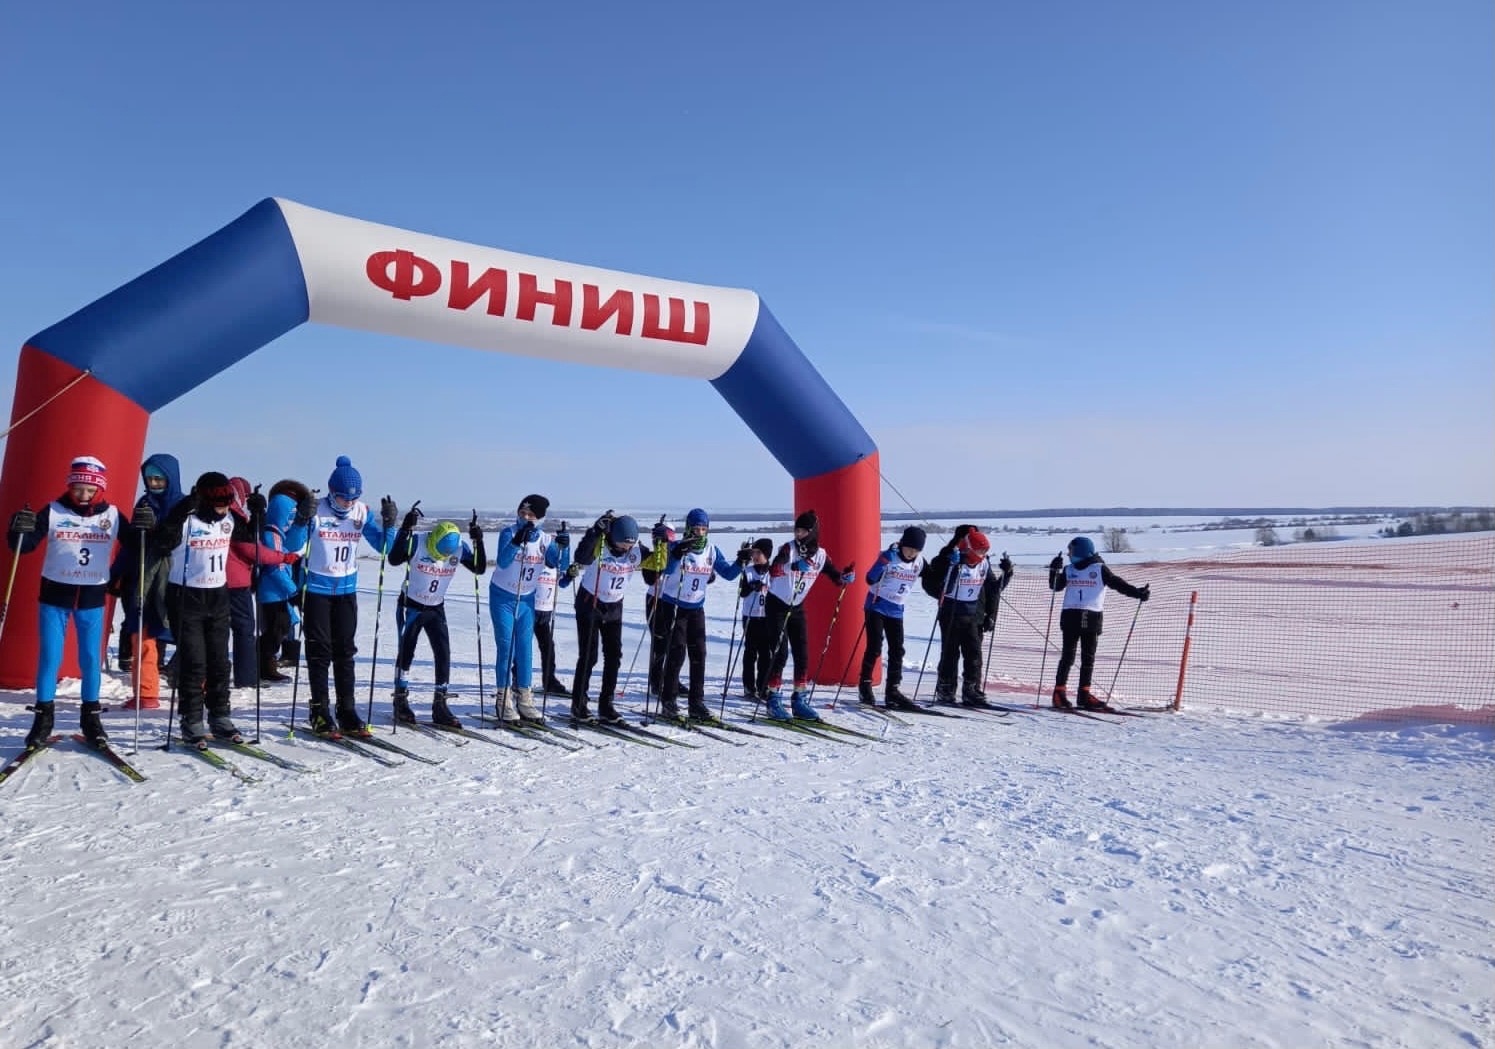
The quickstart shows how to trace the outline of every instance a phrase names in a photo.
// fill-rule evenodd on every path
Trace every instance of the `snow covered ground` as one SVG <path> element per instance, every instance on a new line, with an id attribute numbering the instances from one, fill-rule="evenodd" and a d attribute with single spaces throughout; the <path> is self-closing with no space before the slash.
<path id="1" fill-rule="evenodd" d="M 62 744 L 0 788 L 5 878 L 0 888 L 0 1046 L 307 1046 L 1495 1046 L 1495 816 L 1490 805 L 1495 739 L 1487 728 L 1318 722 L 1188 712 L 1103 723 L 1044 712 L 888 723 L 838 707 L 837 720 L 884 738 L 863 746 L 790 736 L 654 750 L 592 736 L 599 748 L 517 752 L 477 742 L 459 748 L 401 732 L 398 742 L 444 763 L 385 768 L 311 740 L 288 741 L 279 725 L 291 688 L 262 692 L 264 745 L 317 769 L 305 775 L 238 758 L 263 781 L 248 786 L 181 753 L 155 750 L 164 717 L 147 716 L 136 762 L 150 781 L 131 786 L 99 759 Z M 476 614 L 461 580 L 450 595 L 460 712 L 476 703 Z M 725 586 L 711 599 L 713 704 L 720 699 L 733 599 Z M 0 702 L 0 749 L 12 753 L 29 723 L 19 692 Z M 372 571 L 365 573 L 362 654 L 372 651 Z M 132 746 L 134 718 L 117 712 L 108 721 L 122 750 Z M 625 670 L 641 632 L 637 596 L 625 636 Z M 569 680 L 575 634 L 562 620 L 560 666 Z M 236 694 L 242 725 L 254 725 L 254 693 Z M 389 678 L 389 632 L 380 641 L 381 682 Z M 59 723 L 72 726 L 76 708 L 64 700 Z"/>

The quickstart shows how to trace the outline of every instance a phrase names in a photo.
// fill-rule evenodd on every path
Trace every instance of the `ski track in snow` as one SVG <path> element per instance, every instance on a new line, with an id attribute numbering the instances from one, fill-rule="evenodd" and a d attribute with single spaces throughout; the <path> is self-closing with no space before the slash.
<path id="1" fill-rule="evenodd" d="M 459 748 L 406 732 L 396 742 L 446 762 L 387 769 L 311 739 L 284 740 L 291 687 L 264 689 L 263 745 L 318 770 L 304 775 L 224 752 L 263 782 L 247 786 L 187 755 L 156 750 L 165 713 L 145 716 L 138 786 L 67 741 L 0 787 L 5 879 L 0 892 L 0 1044 L 31 1049 L 94 1047 L 658 1046 L 726 1047 L 1240 1046 L 1495 1047 L 1495 826 L 1490 803 L 1495 740 L 1487 729 L 1335 724 L 1190 712 L 1102 723 L 1047 714 L 914 719 L 863 749 L 800 736 L 658 751 L 589 734 L 601 749 L 510 751 L 475 742 Z M 458 714 L 476 704 L 475 617 L 452 611 Z M 0 709 L 0 750 L 14 752 L 30 720 L 15 692 Z M 709 696 L 718 703 L 727 645 L 711 642 Z M 885 723 L 848 709 L 848 689 L 834 718 L 875 734 Z M 360 653 L 371 653 L 375 595 L 362 595 Z M 557 630 L 563 678 L 577 655 L 568 616 Z M 415 669 L 417 704 L 428 700 L 429 651 L 422 646 Z M 107 718 L 119 749 L 130 750 L 134 716 Z M 253 692 L 234 696 L 241 727 L 253 727 Z M 76 703 L 62 700 L 58 731 L 76 725 Z M 712 614 L 729 621 L 732 597 L 712 594 Z M 367 698 L 369 663 L 360 657 L 359 707 Z M 380 682 L 389 680 L 389 643 L 381 645 Z M 625 633 L 625 671 L 639 633 Z"/>

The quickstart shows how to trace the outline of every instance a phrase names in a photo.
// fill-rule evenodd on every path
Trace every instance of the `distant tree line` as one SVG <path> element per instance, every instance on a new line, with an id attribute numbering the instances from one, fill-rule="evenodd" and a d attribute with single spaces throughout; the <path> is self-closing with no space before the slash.
<path id="1" fill-rule="evenodd" d="M 1380 534 L 1387 537 L 1405 537 L 1409 536 L 1447 534 L 1495 530 L 1495 511 L 1485 509 L 1471 512 L 1456 511 L 1447 514 L 1429 513 L 1417 513 L 1393 527 L 1388 525 Z"/>

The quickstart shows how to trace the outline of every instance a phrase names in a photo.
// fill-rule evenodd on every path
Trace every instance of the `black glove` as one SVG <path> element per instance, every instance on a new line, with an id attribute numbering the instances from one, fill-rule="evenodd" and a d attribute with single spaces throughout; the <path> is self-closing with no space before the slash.
<path id="1" fill-rule="evenodd" d="M 655 524 L 651 534 L 656 543 L 660 543 L 667 542 L 670 537 L 669 530 L 663 522 Z"/>
<path id="2" fill-rule="evenodd" d="M 253 490 L 246 499 L 246 507 L 252 520 L 263 521 L 268 508 L 267 498 L 259 491 L 259 485 Z"/>
<path id="3" fill-rule="evenodd" d="M 1011 576 L 1014 572 L 1014 565 L 1008 556 L 1004 553 L 999 561 L 998 566 L 1001 572 L 1005 576 Z"/>
<path id="4" fill-rule="evenodd" d="M 398 506 L 392 498 L 387 495 L 381 499 L 380 510 L 382 527 L 387 531 L 394 528 L 396 522 L 399 518 Z"/>
<path id="5" fill-rule="evenodd" d="M 599 516 L 593 526 L 600 536 L 606 537 L 609 533 L 612 525 L 615 519 L 613 512 L 610 510 Z"/>
<path id="6" fill-rule="evenodd" d="M 133 527 L 143 531 L 148 531 L 154 529 L 157 523 L 156 516 L 151 506 L 147 503 L 142 503 L 135 508 L 130 522 Z"/>
<path id="7" fill-rule="evenodd" d="M 758 592 L 764 589 L 765 585 L 765 581 L 761 579 L 752 581 L 748 586 L 748 589 L 752 592 Z"/>
<path id="8" fill-rule="evenodd" d="M 27 506 L 14 514 L 11 520 L 10 527 L 11 532 L 22 534 L 29 534 L 35 532 L 37 525 L 36 513 Z"/>
<path id="9" fill-rule="evenodd" d="M 751 561 L 752 553 L 752 549 L 751 544 L 744 543 L 739 550 L 736 557 L 737 564 L 745 566 Z"/>
<path id="10" fill-rule="evenodd" d="M 476 511 L 474 508 L 468 528 L 468 532 L 469 538 L 475 543 L 482 542 L 484 533 L 478 522 Z"/>
<path id="11" fill-rule="evenodd" d="M 1137 596 L 1139 601 L 1145 602 L 1150 599 L 1150 584 L 1146 584 L 1140 588 Z"/>
<path id="12" fill-rule="evenodd" d="M 987 615 L 982 620 L 980 628 L 982 633 L 989 633 L 993 631 L 995 627 L 995 617 L 992 615 Z"/>
<path id="13" fill-rule="evenodd" d="M 568 568 L 566 573 L 567 577 L 573 580 L 580 576 L 585 570 L 585 566 L 574 562 Z"/>
<path id="14" fill-rule="evenodd" d="M 413 508 L 406 512 L 401 523 L 401 531 L 410 531 L 414 530 L 418 523 L 421 516 L 420 512 Z"/>
<path id="15" fill-rule="evenodd" d="M 682 540 L 675 544 L 671 553 L 674 558 L 681 559 L 690 554 L 705 548 L 705 537 L 690 537 Z"/>
<path id="16" fill-rule="evenodd" d="M 521 525 L 516 526 L 511 542 L 515 546 L 523 546 L 533 538 L 536 533 L 536 527 L 534 523 L 530 522 L 526 522 Z"/>
<path id="17" fill-rule="evenodd" d="M 1049 564 L 1049 571 L 1052 573 L 1056 573 L 1062 570 L 1063 566 L 1063 561 L 1062 556 L 1055 556 Z"/>
<path id="18" fill-rule="evenodd" d="M 554 544 L 564 550 L 569 547 L 571 539 L 570 533 L 566 530 L 563 522 L 562 530 L 557 533 L 554 537 Z"/>
<path id="19" fill-rule="evenodd" d="M 302 523 L 308 523 L 316 517 L 318 504 L 317 496 L 309 494 L 298 503 L 297 516 Z"/>

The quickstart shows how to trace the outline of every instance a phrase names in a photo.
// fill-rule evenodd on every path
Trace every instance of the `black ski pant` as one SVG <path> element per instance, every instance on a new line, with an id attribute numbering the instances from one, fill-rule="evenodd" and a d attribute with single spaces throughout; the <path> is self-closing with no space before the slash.
<path id="1" fill-rule="evenodd" d="M 646 614 L 650 628 L 649 693 L 662 696 L 664 673 L 669 654 L 674 627 L 677 606 L 669 601 L 660 601 L 646 595 Z"/>
<path id="2" fill-rule="evenodd" d="M 445 689 L 449 682 L 451 658 L 449 632 L 444 603 L 432 606 L 406 601 L 401 607 L 399 617 L 401 622 L 397 663 L 400 679 L 408 675 L 421 634 L 425 634 L 430 643 L 435 673 L 435 687 L 439 690 Z"/>
<path id="3" fill-rule="evenodd" d="M 761 690 L 767 688 L 770 676 L 772 651 L 775 638 L 769 635 L 766 616 L 760 616 L 744 618 L 742 665 L 741 671 L 744 694 L 751 699 Z"/>
<path id="4" fill-rule="evenodd" d="M 171 630 L 177 644 L 177 691 L 181 723 L 192 726 L 203 719 L 204 705 L 211 716 L 228 716 L 231 708 L 230 661 L 229 655 L 230 625 L 229 593 L 226 587 L 206 589 L 170 584 L 167 589 L 167 603 Z"/>
<path id="5" fill-rule="evenodd" d="M 258 682 L 259 668 L 256 656 L 257 646 L 256 613 L 252 587 L 228 589 L 232 644 L 233 685 L 237 688 L 251 688 Z"/>
<path id="6" fill-rule="evenodd" d="M 807 629 L 802 605 L 790 606 L 772 594 L 767 594 L 765 605 L 765 618 L 773 649 L 769 683 L 781 680 L 791 652 L 794 660 L 794 689 L 799 690 L 806 682 L 809 676 Z"/>
<path id="7" fill-rule="evenodd" d="M 966 686 L 979 688 L 983 686 L 980 617 L 976 602 L 952 602 L 947 600 L 940 611 L 941 651 L 938 665 L 937 688 L 949 692 L 955 691 L 958 671 L 962 669 Z"/>
<path id="8" fill-rule="evenodd" d="M 261 673 L 269 677 L 268 671 L 275 669 L 274 664 L 280 652 L 282 642 L 289 636 L 292 626 L 289 603 L 282 601 L 259 604 L 260 631 Z"/>
<path id="9" fill-rule="evenodd" d="M 1065 686 L 1078 648 L 1080 656 L 1079 688 L 1088 689 L 1091 683 L 1099 637 L 1102 632 L 1103 613 L 1079 609 L 1063 609 L 1060 616 L 1061 650 L 1056 672 L 1056 685 Z"/>
<path id="10" fill-rule="evenodd" d="M 549 681 L 555 680 L 556 662 L 554 632 L 555 614 L 553 610 L 546 612 L 535 612 L 534 633 L 540 656 L 541 676 L 541 691 L 549 691 L 545 687 Z"/>
<path id="11" fill-rule="evenodd" d="M 611 702 L 614 697 L 622 656 L 623 602 L 597 603 L 587 591 L 581 590 L 574 605 L 578 636 L 578 656 L 572 688 L 573 701 L 587 702 L 592 674 L 600 650 L 603 662 L 599 699 Z"/>
<path id="12" fill-rule="evenodd" d="M 312 708 L 327 710 L 329 699 L 329 667 L 332 673 L 338 708 L 356 714 L 355 677 L 356 636 L 358 612 L 357 594 L 325 595 L 306 592 L 303 609 L 303 630 Z"/>
<path id="13" fill-rule="evenodd" d="M 885 686 L 890 687 L 896 686 L 901 682 L 904 656 L 904 626 L 902 618 L 888 616 L 868 607 L 865 611 L 866 645 L 860 669 L 860 681 L 870 683 L 885 637 L 887 644 L 887 659 L 885 667 Z"/>
<path id="14" fill-rule="evenodd" d="M 656 619 L 669 608 L 672 626 L 661 694 L 661 707 L 666 710 L 676 706 L 680 671 L 689 658 L 689 681 L 688 702 L 693 709 L 704 704 L 706 649 L 706 623 L 704 606 L 676 606 L 662 600 L 656 610 Z"/>

